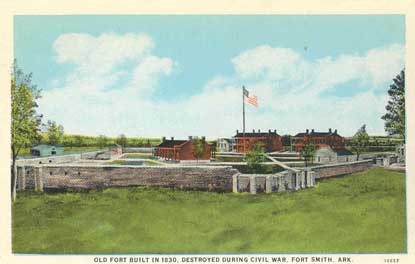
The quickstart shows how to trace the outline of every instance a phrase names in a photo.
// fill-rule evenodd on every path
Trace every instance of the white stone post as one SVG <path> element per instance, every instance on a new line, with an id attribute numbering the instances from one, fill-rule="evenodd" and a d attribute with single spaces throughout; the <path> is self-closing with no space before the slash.
<path id="1" fill-rule="evenodd" d="M 250 192 L 251 194 L 255 194 L 257 193 L 256 178 L 255 176 L 250 176 Z"/>
<path id="2" fill-rule="evenodd" d="M 234 174 L 236 175 L 233 175 L 233 193 L 238 193 L 239 186 L 238 185 L 238 174 Z"/>
<path id="3" fill-rule="evenodd" d="M 286 190 L 286 183 L 288 179 L 286 178 L 288 177 L 292 174 L 288 173 L 287 174 L 283 174 L 283 175 L 278 177 L 279 181 L 278 187 L 278 191 L 280 191 L 281 192 Z"/>
<path id="4" fill-rule="evenodd" d="M 19 190 L 25 190 L 26 188 L 26 170 L 25 166 L 21 166 L 20 169 L 19 186 Z"/>
<path id="5" fill-rule="evenodd" d="M 306 187 L 305 185 L 306 177 L 307 172 L 306 171 L 302 171 L 301 174 L 300 188 L 302 188 L 302 189 Z"/>
<path id="6" fill-rule="evenodd" d="M 316 183 L 316 177 L 317 173 L 314 171 L 312 171 L 311 178 L 311 182 L 310 180 L 311 186 L 312 187 L 314 187 Z"/>
<path id="7" fill-rule="evenodd" d="M 38 167 L 38 172 L 39 173 L 35 174 L 35 191 L 39 192 L 43 192 L 43 178 L 42 171 L 43 173 L 42 167 Z"/>
<path id="8" fill-rule="evenodd" d="M 266 182 L 265 186 L 266 184 L 265 188 L 266 193 L 271 193 L 272 191 L 272 182 L 273 176 L 271 175 L 267 175 L 266 178 Z"/>
<path id="9" fill-rule="evenodd" d="M 299 171 L 295 173 L 295 185 L 294 189 L 297 190 L 301 189 L 300 188 L 301 173 L 303 172 Z"/>
<path id="10" fill-rule="evenodd" d="M 283 184 L 287 183 L 287 187 L 288 189 L 292 189 L 294 188 L 293 186 L 293 182 L 295 175 L 294 173 L 290 171 L 285 171 L 287 172 L 283 173 L 284 177 Z"/>
<path id="11" fill-rule="evenodd" d="M 389 167 L 390 163 L 390 157 L 388 156 L 384 158 L 383 161 L 383 166 L 385 167 Z"/>

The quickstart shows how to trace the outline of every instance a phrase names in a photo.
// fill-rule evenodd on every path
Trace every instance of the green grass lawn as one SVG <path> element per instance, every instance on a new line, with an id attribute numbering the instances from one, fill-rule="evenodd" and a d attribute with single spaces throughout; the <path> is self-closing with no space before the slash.
<path id="1" fill-rule="evenodd" d="M 122 156 L 122 158 L 127 159 L 138 159 L 136 158 L 143 159 L 156 159 L 156 157 L 154 157 L 152 153 L 127 153 Z"/>
<path id="2" fill-rule="evenodd" d="M 345 252 L 349 253 L 406 252 L 405 174 L 376 168 L 369 171 L 319 182 L 316 188 L 290 193 L 252 195 L 248 194 L 219 193 L 175 190 L 164 188 L 114 188 L 86 193 L 67 193 L 47 194 L 21 193 L 13 206 L 13 252 L 18 253 L 222 253 L 241 252 L 248 253 L 271 252 L 279 253 L 292 252 Z"/>
<path id="3" fill-rule="evenodd" d="M 158 161 L 150 159 L 146 159 L 142 161 L 138 161 L 130 160 L 132 161 L 126 160 L 113 160 L 109 162 L 106 163 L 108 164 L 127 165 L 140 165 L 153 166 L 157 166 L 164 165 L 164 164 Z"/>

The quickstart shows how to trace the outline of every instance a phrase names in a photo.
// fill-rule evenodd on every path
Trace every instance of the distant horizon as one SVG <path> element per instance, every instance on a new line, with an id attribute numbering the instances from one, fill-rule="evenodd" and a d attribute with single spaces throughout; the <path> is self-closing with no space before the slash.
<path id="1" fill-rule="evenodd" d="M 63 125 L 66 134 L 116 137 L 121 134 L 131 137 L 156 138 L 167 137 L 186 138 L 190 135 L 205 136 L 209 139 L 232 137 L 236 130 L 242 131 L 242 84 L 250 93 L 258 96 L 259 108 L 246 105 L 246 131 L 276 129 L 279 135 L 293 135 L 306 130 L 327 131 L 330 127 L 344 137 L 350 137 L 365 123 L 369 135 L 386 136 L 382 115 L 386 113 L 387 91 L 393 79 L 405 67 L 405 15 L 66 15 L 56 16 L 16 15 L 14 19 L 14 53 L 19 66 L 27 73 L 33 72 L 33 81 L 42 91 L 38 112 L 44 114 L 44 121 L 51 120 Z"/>
<path id="2" fill-rule="evenodd" d="M 115 139 L 122 135 L 123 135 L 127 138 L 149 139 L 162 139 L 164 136 L 167 140 L 171 140 L 172 136 L 175 140 L 184 140 L 189 138 L 189 136 L 196 137 L 202 137 L 205 135 L 190 135 L 183 137 L 177 137 L 173 135 L 166 135 L 158 137 L 154 136 L 150 136 L 146 137 L 142 136 L 130 136 L 122 133 L 118 135 L 113 136 L 109 136 L 104 134 L 97 135 L 85 134 L 80 134 L 66 133 L 65 131 L 64 135 L 69 136 L 78 136 L 93 137 L 106 136 L 104 137 Z M 206 137 L 207 142 L 208 141 L 212 141 L 216 140 L 220 138 L 232 138 L 236 135 L 236 130 L 231 136 L 219 137 Z M 400 139 L 400 137 L 396 135 L 369 135 L 369 137 L 383 137 Z M 279 134 L 277 130 L 277 134 L 281 136 L 281 137 L 286 136 L 294 136 L 298 133 L 306 132 L 304 129 L 304 131 L 300 131 L 293 134 Z M 337 132 L 339 135 L 345 138 L 352 138 L 353 136 L 354 135 L 349 136 L 345 136 L 338 132 Z M 314 132 L 329 132 L 327 131 L 317 131 L 317 130 Z M 261 130 L 261 132 L 268 132 L 268 130 L 264 131 Z M 250 131 L 246 131 L 246 133 L 252 132 L 252 130 Z"/>

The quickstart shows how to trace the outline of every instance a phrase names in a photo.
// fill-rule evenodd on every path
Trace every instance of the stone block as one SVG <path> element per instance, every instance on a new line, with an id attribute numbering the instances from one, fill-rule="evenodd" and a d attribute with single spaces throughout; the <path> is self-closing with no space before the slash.
<path id="1" fill-rule="evenodd" d="M 267 177 L 266 175 L 266 180 L 265 189 L 266 193 L 271 193 L 273 189 L 273 177 L 272 175 L 268 175 Z"/>
<path id="2" fill-rule="evenodd" d="M 250 184 L 250 192 L 251 194 L 255 194 L 257 193 L 256 178 L 255 176 L 252 176 L 248 179 L 250 179 L 249 186 Z"/>

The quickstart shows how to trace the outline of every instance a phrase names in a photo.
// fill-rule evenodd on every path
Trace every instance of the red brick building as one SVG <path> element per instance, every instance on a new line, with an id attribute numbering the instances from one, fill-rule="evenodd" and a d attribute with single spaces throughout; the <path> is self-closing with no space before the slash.
<path id="1" fill-rule="evenodd" d="M 205 137 L 202 137 L 202 143 L 204 146 L 204 153 L 199 158 L 195 157 L 194 152 L 194 139 L 190 136 L 188 140 L 176 140 L 172 138 L 168 141 L 164 136 L 162 143 L 155 147 L 154 154 L 156 156 L 168 160 L 180 161 L 181 160 L 210 160 L 211 156 L 211 149 L 210 145 L 206 142 Z"/>
<path id="2" fill-rule="evenodd" d="M 233 148 L 234 152 L 243 153 L 250 151 L 255 144 L 261 144 L 264 146 L 265 152 L 281 151 L 283 148 L 281 136 L 276 133 L 276 130 L 272 131 L 268 129 L 268 132 L 260 132 L 260 130 L 251 132 L 245 132 L 245 134 L 237 130 L 234 139 L 235 140 Z"/>
<path id="3" fill-rule="evenodd" d="M 329 146 L 333 151 L 339 151 L 345 149 L 345 139 L 337 133 L 337 129 L 333 132 L 331 127 L 328 132 L 315 132 L 313 128 L 310 133 L 308 128 L 305 133 L 299 133 L 294 136 L 294 143 L 296 152 L 301 152 L 309 139 L 316 147 L 316 149 Z"/>

